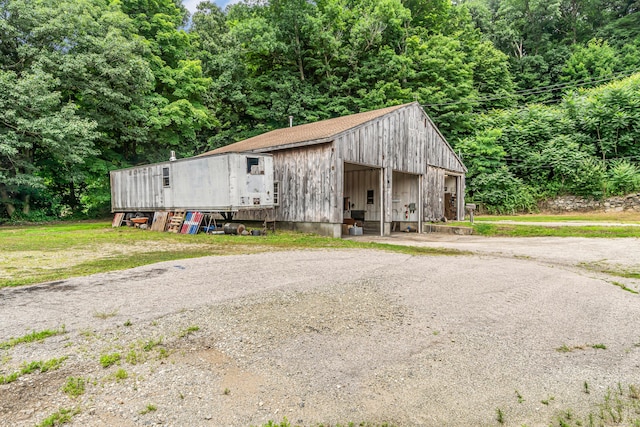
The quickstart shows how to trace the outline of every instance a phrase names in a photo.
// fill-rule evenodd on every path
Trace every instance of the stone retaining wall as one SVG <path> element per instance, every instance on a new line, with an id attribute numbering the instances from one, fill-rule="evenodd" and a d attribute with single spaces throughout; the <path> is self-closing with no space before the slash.
<path id="1" fill-rule="evenodd" d="M 581 197 L 573 196 L 564 196 L 549 200 L 540 203 L 539 207 L 541 211 L 560 212 L 583 212 L 592 211 L 619 212 L 631 210 L 640 212 L 640 193 L 635 193 L 624 196 L 612 197 L 601 200 L 586 199 Z"/>

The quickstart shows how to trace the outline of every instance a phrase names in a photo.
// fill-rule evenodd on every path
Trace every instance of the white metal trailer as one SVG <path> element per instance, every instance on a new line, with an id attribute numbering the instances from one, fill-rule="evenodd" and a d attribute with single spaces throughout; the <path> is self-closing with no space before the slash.
<path id="1" fill-rule="evenodd" d="M 201 156 L 117 170 L 110 172 L 112 212 L 140 212 L 185 210 L 209 212 L 236 212 L 242 210 L 273 208 L 277 200 L 277 185 L 274 189 L 273 159 L 271 155 L 255 153 L 226 153 L 217 155 Z"/>

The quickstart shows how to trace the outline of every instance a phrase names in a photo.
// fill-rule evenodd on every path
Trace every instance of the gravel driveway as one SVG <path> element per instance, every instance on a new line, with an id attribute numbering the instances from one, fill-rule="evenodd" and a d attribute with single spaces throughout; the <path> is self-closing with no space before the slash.
<path id="1" fill-rule="evenodd" d="M 583 262 L 637 269 L 640 265 L 640 239 L 502 239 L 471 236 L 397 235 L 382 240 L 389 243 L 449 247 L 474 252 L 463 256 L 417 256 L 366 250 L 296 251 L 194 259 L 162 263 L 119 272 L 72 279 L 63 282 L 0 290 L 0 342 L 35 331 L 65 327 L 65 334 L 0 351 L 0 376 L 17 371 L 24 362 L 67 357 L 59 370 L 24 375 L 0 388 L 0 425 L 32 426 L 61 408 L 78 409 L 70 424 L 74 426 L 251 426 L 284 419 L 304 426 L 353 422 L 388 423 L 401 426 L 497 426 L 499 416 L 506 425 L 547 426 L 561 414 L 585 415 L 601 402 L 607 390 L 637 384 L 640 372 L 640 297 L 612 283 L 638 290 L 639 281 L 599 275 L 579 266 Z M 69 376 L 85 378 L 85 393 L 73 399 L 61 390 Z M 120 355 L 120 362 L 105 368 L 99 362 L 103 355 Z"/>

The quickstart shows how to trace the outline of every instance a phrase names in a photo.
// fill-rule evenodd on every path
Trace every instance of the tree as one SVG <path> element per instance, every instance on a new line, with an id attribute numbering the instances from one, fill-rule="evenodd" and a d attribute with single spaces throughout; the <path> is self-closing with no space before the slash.
<path id="1" fill-rule="evenodd" d="M 197 141 L 197 133 L 214 125 L 216 121 L 212 114 L 204 104 L 202 96 L 212 84 L 211 79 L 203 75 L 201 61 L 194 58 L 195 45 L 192 36 L 180 28 L 187 20 L 187 11 L 174 0 L 122 0 L 122 11 L 133 20 L 133 26 L 138 35 L 143 37 L 148 49 L 145 53 L 145 58 L 149 64 L 155 78 L 153 91 L 145 99 L 146 126 L 150 127 L 149 137 L 145 145 L 136 147 L 136 152 L 130 154 L 129 159 L 135 161 L 141 157 L 147 160 L 158 160 L 166 158 L 169 149 L 173 149 L 183 156 L 195 154 L 193 148 Z"/>
<path id="2" fill-rule="evenodd" d="M 562 81 L 585 81 L 594 80 L 598 81 L 605 77 L 611 76 L 618 67 L 618 52 L 605 41 L 601 40 L 591 39 L 586 46 L 575 45 L 572 54 L 567 60 L 562 70 L 563 72 L 561 78 Z"/>
<path id="3" fill-rule="evenodd" d="M 20 206 L 23 215 L 29 215 L 33 196 L 44 187 L 43 166 L 47 163 L 53 163 L 65 174 L 69 174 L 89 156 L 95 154 L 92 143 L 98 136 L 94 131 L 96 123 L 76 116 L 76 106 L 72 103 L 64 102 L 60 92 L 55 91 L 56 82 L 55 78 L 41 70 L 35 69 L 19 74 L 14 72 L 0 71 L 0 199 L 9 217 L 13 217 Z"/>

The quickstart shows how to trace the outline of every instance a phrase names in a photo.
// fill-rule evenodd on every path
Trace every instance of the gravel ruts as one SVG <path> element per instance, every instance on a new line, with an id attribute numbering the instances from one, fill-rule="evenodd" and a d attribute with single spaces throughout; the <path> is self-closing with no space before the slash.
<path id="1" fill-rule="evenodd" d="M 0 342 L 35 331 L 65 327 L 66 334 L 0 351 L 0 375 L 8 375 L 26 362 L 68 357 L 59 370 L 24 375 L 14 382 L 0 385 L 0 426 L 33 426 L 61 408 L 80 408 L 70 426 L 256 426 L 286 418 L 291 422 L 311 427 L 320 423 L 387 422 L 400 426 L 497 426 L 496 412 L 499 408 L 507 425 L 547 426 L 558 412 L 569 409 L 580 415 L 600 401 L 608 387 L 640 383 L 640 297 L 611 284 L 614 280 L 636 290 L 639 281 L 604 276 L 576 266 L 583 261 L 638 268 L 639 239 L 544 239 L 510 239 L 501 247 L 499 238 L 410 236 L 385 239 L 393 243 L 454 247 L 483 253 L 465 256 L 416 256 L 365 250 L 300 251 L 182 260 L 48 284 L 0 290 Z M 70 376 L 86 379 L 86 392 L 74 400 L 60 390 Z M 101 355 L 120 353 L 120 363 L 103 369 Z M 580 252 L 581 242 L 595 247 Z M 608 250 L 612 257 L 595 258 Z M 574 351 L 557 351 L 564 345 Z M 603 343 L 606 350 L 591 347 Z M 587 381 L 591 393 L 583 392 Z"/>

